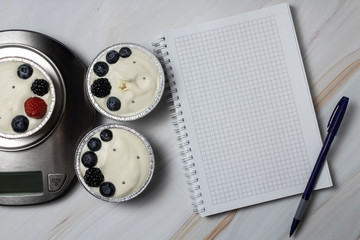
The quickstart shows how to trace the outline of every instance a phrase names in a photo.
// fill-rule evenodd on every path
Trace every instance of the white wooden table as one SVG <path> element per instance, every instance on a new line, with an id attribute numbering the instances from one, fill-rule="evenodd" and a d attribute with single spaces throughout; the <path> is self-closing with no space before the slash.
<path id="1" fill-rule="evenodd" d="M 149 188 L 137 198 L 127 203 L 113 204 L 103 202 L 90 196 L 75 178 L 70 190 L 62 197 L 46 204 L 12 207 L 0 206 L 0 239 L 286 239 L 300 196 L 294 196 L 206 218 L 202 218 L 192 213 L 177 148 L 175 137 L 167 110 L 167 104 L 164 98 L 155 111 L 143 119 L 129 125 L 141 132 L 149 139 L 156 153 L 156 170 Z M 360 4 L 359 0 L 339 1 L 293 0 L 290 4 L 321 133 L 325 137 L 327 122 L 337 101 L 344 95 L 350 97 L 350 104 L 341 128 L 328 155 L 328 162 L 335 187 L 313 193 L 311 206 L 293 239 L 360 239 L 360 37 Z M 150 43 L 164 30 L 217 19 L 276 4 L 283 1 L 248 0 L 244 1 L 219 1 L 215 0 L 199 1 L 188 0 L 180 1 L 151 0 L 145 1 L 84 1 L 26 1 L 2 0 L 0 4 L 0 30 L 13 29 L 26 29 L 43 33 L 59 40 L 75 52 L 86 65 L 104 48 L 119 42 L 134 42 L 151 49 Z"/>

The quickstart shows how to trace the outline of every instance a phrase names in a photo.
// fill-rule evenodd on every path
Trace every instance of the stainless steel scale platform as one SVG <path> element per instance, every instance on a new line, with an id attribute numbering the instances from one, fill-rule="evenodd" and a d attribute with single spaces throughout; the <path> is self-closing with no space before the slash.
<path id="1" fill-rule="evenodd" d="M 56 95 L 56 101 L 54 111 L 46 124 L 37 132 L 27 137 L 19 139 L 7 139 L 0 137 L 0 205 L 21 205 L 41 203 L 51 200 L 63 194 L 68 187 L 75 175 L 74 164 L 74 157 L 76 146 L 81 137 L 94 126 L 95 111 L 87 101 L 83 85 L 86 69 L 80 60 L 69 49 L 59 42 L 47 36 L 36 32 L 17 30 L 9 31 L 0 31 L 0 58 L 9 57 L 19 57 L 28 59 L 40 65 L 50 76 L 54 84 Z"/>

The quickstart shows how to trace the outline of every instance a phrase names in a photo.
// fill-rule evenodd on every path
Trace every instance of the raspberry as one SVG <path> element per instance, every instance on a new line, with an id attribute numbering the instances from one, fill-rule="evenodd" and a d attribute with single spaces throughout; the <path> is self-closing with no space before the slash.
<path id="1" fill-rule="evenodd" d="M 91 86 L 91 91 L 93 95 L 97 97 L 102 98 L 110 94 L 111 86 L 111 85 L 107 78 L 101 78 L 94 80 L 94 81 Z"/>
<path id="2" fill-rule="evenodd" d="M 100 169 L 95 167 L 93 168 L 89 168 L 85 173 L 84 179 L 86 184 L 91 187 L 99 187 L 102 182 L 104 181 L 104 177 Z"/>
<path id="3" fill-rule="evenodd" d="M 47 105 L 44 100 L 38 97 L 31 97 L 27 99 L 24 104 L 25 112 L 27 115 L 29 117 L 37 119 L 40 119 L 44 117 L 47 111 Z"/>
<path id="4" fill-rule="evenodd" d="M 43 96 L 48 93 L 49 85 L 49 84 L 46 80 L 42 79 L 36 79 L 32 84 L 31 89 L 33 93 L 39 96 Z"/>

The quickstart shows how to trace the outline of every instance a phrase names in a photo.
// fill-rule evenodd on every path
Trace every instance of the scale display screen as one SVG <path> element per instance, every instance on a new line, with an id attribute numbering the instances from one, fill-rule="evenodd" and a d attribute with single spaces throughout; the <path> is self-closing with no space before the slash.
<path id="1" fill-rule="evenodd" d="M 36 193 L 43 193 L 43 179 L 41 170 L 35 172 L 0 172 L 0 194 L 7 194 Z"/>

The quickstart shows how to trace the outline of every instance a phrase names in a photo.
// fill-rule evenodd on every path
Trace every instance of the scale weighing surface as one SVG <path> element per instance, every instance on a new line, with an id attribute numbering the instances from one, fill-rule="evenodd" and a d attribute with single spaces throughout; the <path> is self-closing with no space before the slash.
<path id="1" fill-rule="evenodd" d="M 0 136 L 0 205 L 23 205 L 41 203 L 51 200 L 63 194 L 69 186 L 75 175 L 74 162 L 74 157 L 76 146 L 82 135 L 92 128 L 94 123 L 95 112 L 86 98 L 83 85 L 86 69 L 79 59 L 67 48 L 59 42 L 47 36 L 36 32 L 16 30 L 0 31 L 0 58 L 13 57 L 25 58 L 40 65 L 50 76 L 55 87 L 56 99 L 54 110 L 46 124 L 37 132 L 29 136 L 18 139 L 7 139 Z"/>

